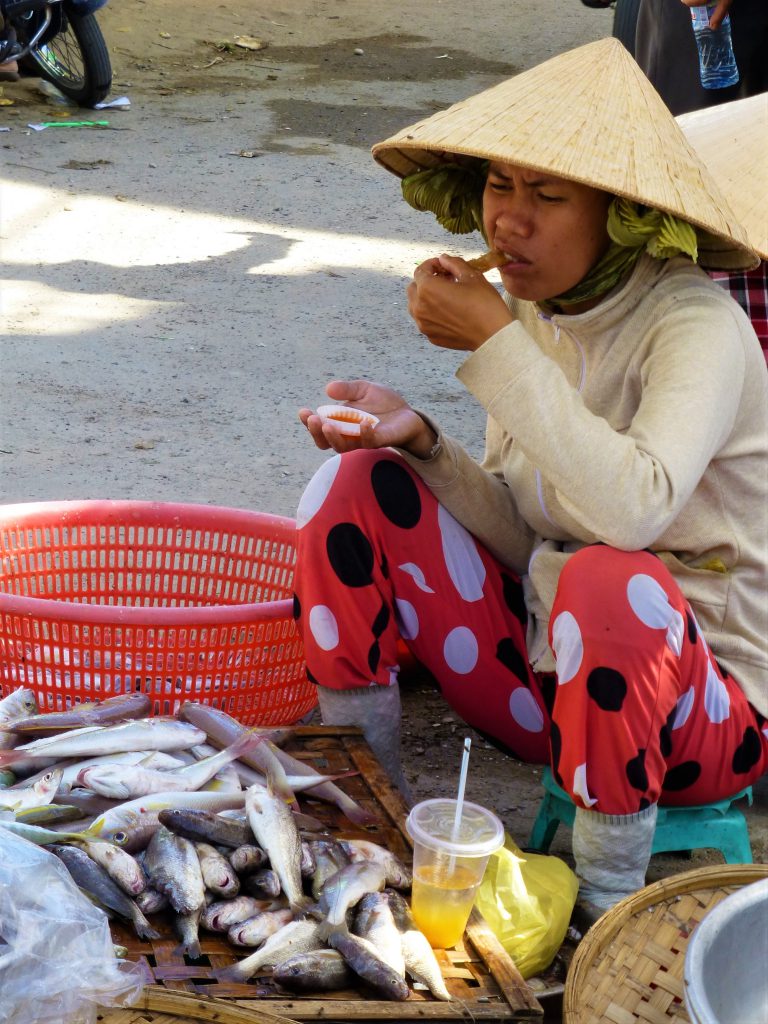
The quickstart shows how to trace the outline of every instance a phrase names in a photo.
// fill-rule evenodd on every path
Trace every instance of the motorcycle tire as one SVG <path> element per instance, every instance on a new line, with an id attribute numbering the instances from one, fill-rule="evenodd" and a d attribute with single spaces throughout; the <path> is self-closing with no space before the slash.
<path id="1" fill-rule="evenodd" d="M 61 92 L 82 107 L 92 107 L 106 98 L 112 84 L 112 71 L 108 48 L 94 14 L 79 15 L 66 10 L 61 31 L 45 44 L 28 54 L 20 63 L 24 73 L 39 76 L 52 83 Z"/>

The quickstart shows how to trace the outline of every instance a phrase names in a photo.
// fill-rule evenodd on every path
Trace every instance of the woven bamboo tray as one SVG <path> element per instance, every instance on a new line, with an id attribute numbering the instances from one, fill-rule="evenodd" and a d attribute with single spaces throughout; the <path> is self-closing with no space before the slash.
<path id="1" fill-rule="evenodd" d="M 193 962 L 177 952 L 178 941 L 169 920 L 158 914 L 151 919 L 162 938 L 146 942 L 116 921 L 111 924 L 114 942 L 127 948 L 129 960 L 143 961 L 154 980 L 137 1006 L 129 1010 L 105 1011 L 101 1019 L 106 1024 L 143 1024 L 149 1010 L 153 1024 L 166 1024 L 160 1013 L 191 1021 L 214 1020 L 219 1024 L 257 1024 L 272 1017 L 302 1021 L 329 1018 L 336 1020 L 454 1020 L 469 1017 L 477 1021 L 536 1021 L 543 1017 L 543 1010 L 513 962 L 476 910 L 471 918 L 462 944 L 449 951 L 435 951 L 453 1002 L 436 1001 L 425 988 L 413 987 L 407 1002 L 386 1002 L 360 989 L 338 992 L 322 997 L 287 994 L 273 982 L 268 970 L 246 984 L 218 981 L 211 972 L 246 957 L 252 950 L 232 947 L 223 936 L 200 930 L 202 956 Z M 362 830 L 347 820 L 335 806 L 311 799 L 307 793 L 299 796 L 301 810 L 321 820 L 327 830 L 337 837 L 368 839 L 396 853 L 406 864 L 411 862 L 411 842 L 403 826 L 409 810 L 398 791 L 394 789 L 357 729 L 336 727 L 301 727 L 284 748 L 322 773 L 359 772 L 338 782 L 348 795 L 377 816 L 379 824 Z"/>
<path id="2" fill-rule="evenodd" d="M 685 955 L 690 935 L 706 914 L 726 896 L 744 886 L 768 876 L 768 864 L 714 865 L 675 875 L 650 885 L 619 903 L 590 929 L 574 955 L 566 981 L 563 1008 L 563 1024 L 691 1024 L 683 1000 L 684 985 L 683 976 Z M 734 1007 L 733 1022 L 738 1021 L 738 1008 Z"/>

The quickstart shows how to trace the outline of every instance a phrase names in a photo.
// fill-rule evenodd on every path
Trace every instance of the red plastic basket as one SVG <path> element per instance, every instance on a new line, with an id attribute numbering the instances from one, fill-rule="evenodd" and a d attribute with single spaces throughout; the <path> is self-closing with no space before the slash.
<path id="1" fill-rule="evenodd" d="M 211 506 L 130 501 L 69 501 L 0 506 L 0 689 L 4 695 L 21 685 L 34 689 L 42 710 L 62 710 L 82 701 L 141 690 L 153 700 L 153 714 L 171 714 L 188 698 L 219 706 L 247 725 L 280 725 L 294 722 L 316 705 L 315 688 L 306 678 L 302 644 L 291 612 L 296 529 L 292 519 L 250 511 Z"/>

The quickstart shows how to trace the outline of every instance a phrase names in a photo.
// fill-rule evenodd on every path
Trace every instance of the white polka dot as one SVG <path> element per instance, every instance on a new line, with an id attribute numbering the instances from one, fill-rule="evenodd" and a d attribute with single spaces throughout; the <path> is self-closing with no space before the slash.
<path id="1" fill-rule="evenodd" d="M 395 604 L 395 616 L 401 636 L 405 639 L 414 639 L 418 636 L 419 630 L 419 622 L 417 613 L 415 607 L 409 601 L 402 599 L 396 599 Z"/>
<path id="2" fill-rule="evenodd" d="M 398 566 L 399 569 L 405 572 L 413 578 L 419 589 L 426 593 L 433 594 L 434 590 L 427 585 L 423 571 L 419 566 L 409 561 Z"/>
<path id="3" fill-rule="evenodd" d="M 460 596 L 469 603 L 482 600 L 486 571 L 472 536 L 443 506 L 438 504 L 438 522 L 441 536 L 443 555 L 448 572 L 453 583 Z"/>
<path id="4" fill-rule="evenodd" d="M 651 577 L 645 574 L 637 574 L 629 579 L 627 586 L 627 598 L 634 613 L 643 624 L 653 629 L 663 629 L 669 626 L 672 618 L 673 612 L 666 593 L 659 583 Z"/>
<path id="5" fill-rule="evenodd" d="M 332 486 L 341 464 L 341 456 L 336 454 L 322 465 L 310 480 L 300 500 L 297 511 L 296 520 L 299 529 L 306 525 L 321 508 Z"/>
<path id="6" fill-rule="evenodd" d="M 477 662 L 479 649 L 476 637 L 469 628 L 461 626 L 453 629 L 447 636 L 444 643 L 444 657 L 448 667 L 458 674 L 467 674 L 473 670 Z"/>
<path id="7" fill-rule="evenodd" d="M 685 633 L 685 621 L 682 615 L 677 610 L 671 609 L 671 618 L 667 629 L 666 640 L 667 645 L 678 658 L 680 657 Z"/>
<path id="8" fill-rule="evenodd" d="M 580 796 L 585 806 L 590 807 L 597 802 L 596 798 L 592 798 L 588 791 L 586 774 L 588 766 L 584 763 L 577 767 L 574 773 L 573 784 L 573 790 L 574 794 Z"/>
<path id="9" fill-rule="evenodd" d="M 704 702 L 705 710 L 708 717 L 713 724 L 719 724 L 730 716 L 730 700 L 726 685 L 718 676 L 712 663 L 708 662 Z"/>
<path id="10" fill-rule="evenodd" d="M 678 729 L 684 726 L 689 717 L 694 705 L 695 693 L 694 688 L 690 687 L 678 700 L 675 710 L 675 715 L 672 726 L 673 730 Z"/>
<path id="11" fill-rule="evenodd" d="M 524 687 L 518 687 L 511 695 L 509 701 L 509 707 L 512 717 L 521 727 L 530 732 L 541 732 L 544 727 L 544 719 L 542 711 L 530 691 Z"/>
<path id="12" fill-rule="evenodd" d="M 559 684 L 567 683 L 575 676 L 579 669 L 583 658 L 583 642 L 578 624 L 574 616 L 569 612 L 565 611 L 558 615 L 553 625 L 552 640 L 556 663 L 556 671 Z"/>
<path id="13" fill-rule="evenodd" d="M 325 651 L 333 650 L 339 644 L 339 633 L 337 621 L 330 608 L 324 605 L 314 605 L 309 612 L 309 627 L 313 637 L 320 648 Z"/>

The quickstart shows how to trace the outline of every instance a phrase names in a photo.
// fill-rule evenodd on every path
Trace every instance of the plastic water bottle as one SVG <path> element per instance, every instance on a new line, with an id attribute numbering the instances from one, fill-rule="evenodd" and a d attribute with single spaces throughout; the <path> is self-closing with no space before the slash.
<path id="1" fill-rule="evenodd" d="M 732 46 L 730 17 L 726 15 L 719 28 L 713 30 L 709 24 L 710 16 L 716 6 L 716 2 L 690 7 L 694 34 L 698 48 L 701 84 L 706 89 L 716 89 L 723 88 L 736 84 L 739 80 L 739 74 Z"/>

